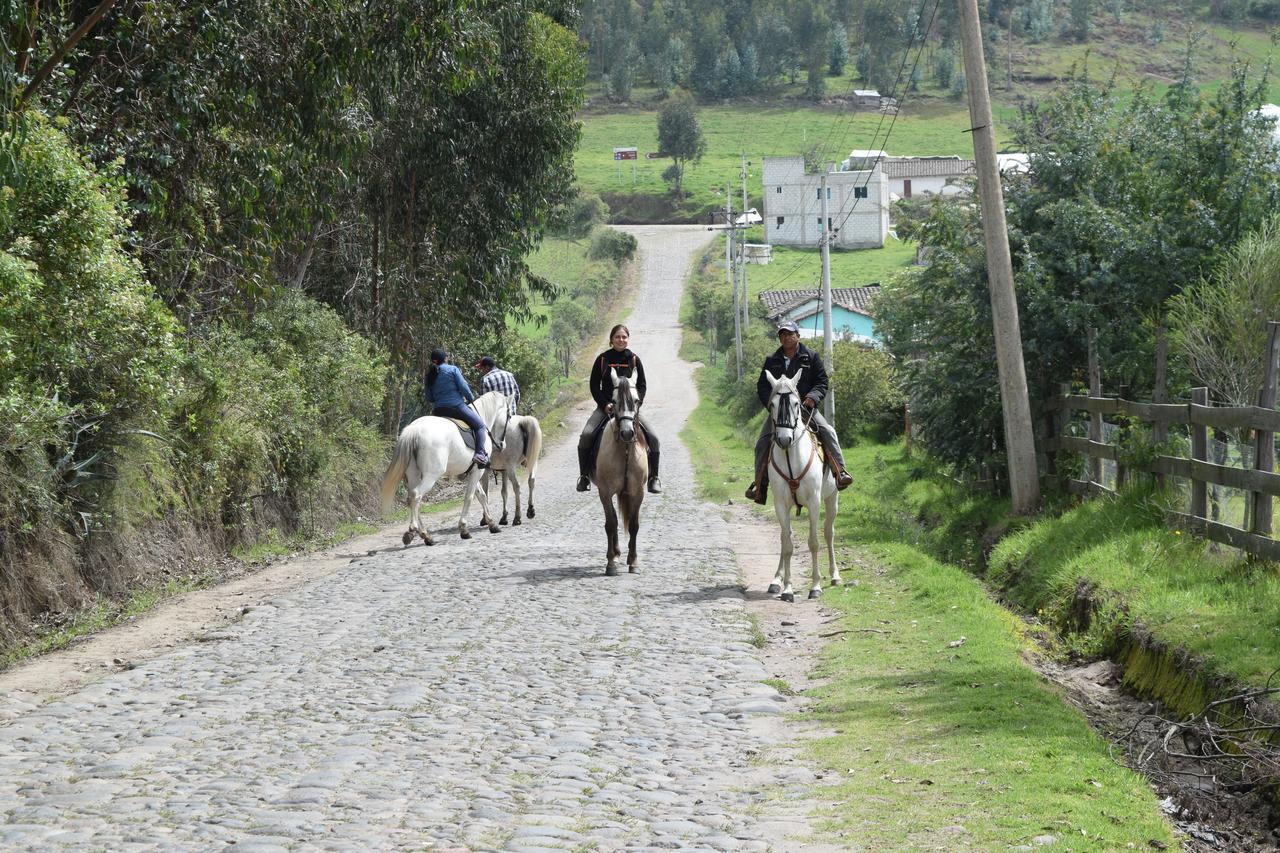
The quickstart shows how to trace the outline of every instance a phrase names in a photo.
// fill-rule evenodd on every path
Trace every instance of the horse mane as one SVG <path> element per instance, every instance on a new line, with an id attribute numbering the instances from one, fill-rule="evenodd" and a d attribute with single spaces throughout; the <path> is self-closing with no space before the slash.
<path id="1" fill-rule="evenodd" d="M 476 397 L 472 404 L 481 418 L 487 425 L 491 424 L 500 407 L 505 407 L 509 404 L 506 395 L 494 389 Z"/>

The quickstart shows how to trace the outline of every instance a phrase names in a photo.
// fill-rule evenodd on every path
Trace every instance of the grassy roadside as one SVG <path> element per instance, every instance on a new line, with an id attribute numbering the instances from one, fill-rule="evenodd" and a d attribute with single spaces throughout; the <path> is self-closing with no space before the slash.
<path id="1" fill-rule="evenodd" d="M 1176 845 L 1143 778 L 1116 763 L 1082 717 L 1023 660 L 1036 649 L 1018 620 L 991 600 L 979 582 L 960 567 L 939 562 L 915 544 L 914 528 L 878 493 L 878 483 L 897 463 L 885 448 L 867 444 L 848 451 L 856 486 L 844 493 L 838 526 L 842 569 L 851 583 L 826 597 L 826 604 L 842 612 L 841 634 L 825 651 L 820 667 L 829 684 L 815 691 L 815 717 L 837 734 L 812 743 L 812 757 L 844 780 L 818 791 L 826 832 L 868 849 L 992 849 L 1031 844 L 1037 837 L 1051 835 L 1065 848 L 1080 850 L 1149 849 L 1149 840 Z M 732 497 L 749 466 L 749 437 L 716 406 L 709 369 L 700 370 L 701 404 L 681 438 L 697 448 L 698 482 L 712 500 Z"/>

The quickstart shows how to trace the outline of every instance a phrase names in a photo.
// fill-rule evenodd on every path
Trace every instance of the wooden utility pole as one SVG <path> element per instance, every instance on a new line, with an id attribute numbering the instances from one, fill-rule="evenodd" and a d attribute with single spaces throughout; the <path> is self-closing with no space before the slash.
<path id="1" fill-rule="evenodd" d="M 963 52 L 986 251 L 986 255 L 1013 511 L 1022 514 L 1034 512 L 1039 504 L 1040 492 L 1032 423 L 1001 185 L 997 166 L 987 77 L 976 0 L 959 0 Z"/>
<path id="2" fill-rule="evenodd" d="M 831 235 L 829 224 L 827 169 L 824 163 L 819 193 L 820 197 L 821 221 L 820 235 L 821 240 L 822 292 L 824 347 L 824 361 L 828 371 L 833 371 L 833 334 L 832 303 L 829 256 Z M 828 390 L 824 400 L 824 416 L 829 424 L 834 424 L 835 414 L 835 395 Z"/>
<path id="3" fill-rule="evenodd" d="M 733 261 L 735 230 L 735 225 L 732 214 L 732 197 L 731 186 L 726 185 L 726 275 L 733 294 L 734 330 L 737 380 L 742 380 L 742 332 L 739 297 Z"/>
<path id="4" fill-rule="evenodd" d="M 747 259 L 746 246 L 747 230 L 750 226 L 747 216 L 748 205 L 747 164 L 744 152 L 741 156 L 742 207 L 744 220 L 740 243 L 741 249 L 740 261 L 741 289 L 741 319 L 743 334 L 746 335 L 749 324 L 749 299 L 747 283 Z"/>

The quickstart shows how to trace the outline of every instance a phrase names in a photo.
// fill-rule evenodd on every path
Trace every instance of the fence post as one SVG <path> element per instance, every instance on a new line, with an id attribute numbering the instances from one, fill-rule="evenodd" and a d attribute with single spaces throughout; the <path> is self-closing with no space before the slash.
<path id="1" fill-rule="evenodd" d="M 1258 404 L 1260 408 L 1271 410 L 1275 408 L 1277 400 L 1277 357 L 1280 353 L 1280 323 L 1273 321 L 1269 324 L 1269 333 L 1262 388 L 1259 393 Z M 1272 497 L 1262 492 L 1254 492 L 1252 496 L 1253 502 L 1253 514 L 1251 530 L 1259 535 L 1270 536 L 1272 523 Z M 1274 432 L 1262 430 L 1255 430 L 1255 470 L 1271 473 L 1274 469 L 1275 455 Z"/>
<path id="2" fill-rule="evenodd" d="M 1157 329 L 1156 359 L 1155 366 L 1155 381 L 1153 393 L 1153 403 L 1162 404 L 1168 402 L 1167 391 L 1167 356 L 1168 348 L 1166 328 L 1161 324 Z M 1165 421 L 1158 419 L 1152 423 L 1152 440 L 1154 444 L 1161 445 L 1168 440 L 1168 426 Z M 1155 476 L 1156 487 L 1162 490 L 1165 485 L 1165 475 L 1158 472 Z"/>
<path id="3" fill-rule="evenodd" d="M 1097 334 L 1095 329 L 1091 328 L 1087 331 L 1088 349 L 1089 395 L 1092 399 L 1101 397 L 1101 373 L 1097 345 Z M 1102 486 L 1102 457 L 1090 453 L 1089 460 L 1089 476 L 1092 483 Z M 1089 437 L 1091 441 L 1101 443 L 1103 418 L 1100 412 L 1091 412 Z"/>
<path id="4" fill-rule="evenodd" d="M 1190 423 L 1191 443 L 1191 459 L 1203 462 L 1208 462 L 1208 428 L 1203 424 Z M 1207 519 L 1207 485 L 1205 481 L 1197 479 L 1193 476 L 1191 482 L 1191 516 L 1202 519 Z M 1191 402 L 1195 405 L 1208 406 L 1209 400 L 1207 387 L 1192 388 Z M 1190 408 L 1188 412 L 1190 422 Z"/>
<path id="5" fill-rule="evenodd" d="M 1127 482 L 1129 473 L 1127 469 L 1121 460 L 1119 452 L 1117 452 L 1116 469 L 1116 482 L 1117 492 Z M 1128 400 L 1129 396 L 1129 387 L 1122 385 L 1117 388 L 1119 400 Z"/>

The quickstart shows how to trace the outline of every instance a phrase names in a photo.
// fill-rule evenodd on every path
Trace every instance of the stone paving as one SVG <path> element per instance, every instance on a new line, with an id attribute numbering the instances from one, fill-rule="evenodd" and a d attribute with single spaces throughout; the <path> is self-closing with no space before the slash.
<path id="1" fill-rule="evenodd" d="M 788 701 L 767 686 L 740 591 L 727 525 L 718 511 L 694 498 L 689 454 L 676 437 L 695 400 L 689 366 L 677 361 L 679 281 L 708 237 L 702 229 L 635 229 L 642 242 L 643 282 L 631 324 L 633 347 L 646 362 L 650 396 L 644 411 L 661 432 L 666 494 L 647 498 L 642 513 L 640 573 L 606 579 L 601 509 L 597 495 L 572 492 L 576 464 L 569 440 L 549 450 L 540 470 L 536 519 L 462 542 L 451 528 L 437 528 L 439 545 L 401 548 L 394 534 L 383 551 L 351 561 L 349 569 L 252 607 L 233 625 L 129 671 L 111 674 L 71 695 L 42 704 L 23 694 L 0 697 L 0 847 L 13 848 L 364 850 L 373 848 L 505 850 L 798 849 L 778 834 L 773 794 L 760 782 L 813 779 L 803 768 L 761 768 L 753 757 L 776 742 Z"/>

